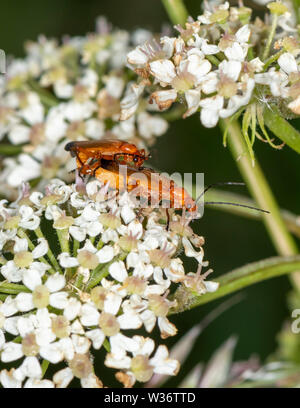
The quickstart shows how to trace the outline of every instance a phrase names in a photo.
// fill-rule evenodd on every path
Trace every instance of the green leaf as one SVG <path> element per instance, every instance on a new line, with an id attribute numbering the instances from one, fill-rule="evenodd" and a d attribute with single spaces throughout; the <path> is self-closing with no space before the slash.
<path id="1" fill-rule="evenodd" d="M 275 257 L 248 264 L 223 275 L 216 279 L 220 285 L 217 291 L 200 296 L 193 294 L 186 288 L 182 286 L 175 292 L 174 297 L 177 301 L 178 305 L 173 309 L 171 310 L 170 314 L 181 312 L 185 310 L 190 309 L 209 302 L 235 292 L 241 289 L 262 281 L 279 276 L 293 272 L 300 269 L 300 255 L 295 256 L 281 257 Z"/>
<path id="2" fill-rule="evenodd" d="M 11 295 L 16 294 L 23 292 L 30 292 L 30 291 L 26 286 L 18 284 L 12 283 L 10 283 L 6 281 L 2 281 L 1 283 L 0 281 L 0 293 L 13 294 Z"/>
<path id="3" fill-rule="evenodd" d="M 263 114 L 265 123 L 270 130 L 280 139 L 284 142 L 290 147 L 298 153 L 300 153 L 300 133 L 286 120 L 282 117 L 276 107 L 272 107 L 272 109 L 265 109 Z"/>

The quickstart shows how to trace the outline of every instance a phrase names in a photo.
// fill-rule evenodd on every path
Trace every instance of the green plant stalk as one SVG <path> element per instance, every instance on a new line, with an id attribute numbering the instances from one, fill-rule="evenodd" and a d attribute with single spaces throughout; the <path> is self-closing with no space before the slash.
<path id="1" fill-rule="evenodd" d="M 284 257 L 276 257 L 270 258 L 249 264 L 225 274 L 216 279 L 220 285 L 217 291 L 199 296 L 198 295 L 194 295 L 189 292 L 190 296 L 188 307 L 190 309 L 207 303 L 232 293 L 256 283 L 272 278 L 291 273 L 295 270 L 300 270 L 300 255 Z M 177 308 L 171 309 L 169 314 L 175 314 L 187 310 L 186 303 L 188 289 L 181 286 L 175 293 L 174 297 L 177 301 Z"/>
<path id="2" fill-rule="evenodd" d="M 294 10 L 295 8 L 295 13 L 297 17 L 297 21 L 299 25 L 300 23 L 300 0 L 293 0 Z"/>
<path id="3" fill-rule="evenodd" d="M 233 156 L 248 188 L 251 194 L 260 208 L 270 211 L 270 214 L 262 214 L 262 218 L 271 239 L 278 253 L 283 256 L 294 255 L 298 253 L 297 247 L 293 239 L 289 233 L 282 219 L 278 206 L 271 190 L 257 160 L 253 168 L 252 161 L 245 142 L 243 138 L 238 121 L 231 121 L 227 120 L 221 120 L 220 124 L 224 131 L 227 125 L 229 132 L 228 143 Z M 300 290 L 300 273 L 296 271 L 292 278 L 293 284 Z"/>
<path id="4" fill-rule="evenodd" d="M 174 24 L 179 24 L 183 26 L 184 26 L 186 21 L 188 17 L 188 12 L 182 0 L 162 0 L 162 2 L 170 19 L 173 23 Z"/>
<path id="5" fill-rule="evenodd" d="M 270 65 L 274 62 L 278 60 L 278 58 L 286 51 L 283 49 L 281 50 L 275 54 L 274 54 L 265 61 L 263 68 L 263 72 L 265 72 Z"/>
<path id="6" fill-rule="evenodd" d="M 264 109 L 263 115 L 265 123 L 270 130 L 281 140 L 298 153 L 300 153 L 300 132 L 298 131 L 282 117 L 280 113 L 276 107 L 272 105 L 272 109 Z"/>
<path id="7" fill-rule="evenodd" d="M 42 362 L 41 369 L 42 367 L 42 378 L 43 378 L 47 370 L 50 363 L 49 361 L 44 359 Z"/>
<path id="8" fill-rule="evenodd" d="M 272 17 L 272 24 L 270 32 L 268 37 L 266 46 L 264 50 L 262 60 L 264 61 L 268 58 L 271 46 L 272 43 L 274 38 L 277 26 L 278 19 L 278 15 L 277 14 L 273 14 Z"/>
<path id="9" fill-rule="evenodd" d="M 105 349 L 109 354 L 111 350 L 110 344 L 107 338 L 106 337 L 103 343 L 103 345 Z"/>
<path id="10" fill-rule="evenodd" d="M 222 190 L 216 189 L 211 189 L 205 193 L 204 202 L 208 201 L 209 202 L 215 201 L 218 202 L 227 202 L 240 204 L 254 207 L 256 206 L 256 202 L 243 195 L 230 192 L 226 192 Z M 228 205 L 208 204 L 207 207 L 214 210 L 223 211 L 237 215 L 247 218 L 258 220 L 262 219 L 262 212 L 252 210 L 244 207 L 234 206 Z M 300 238 L 300 221 L 299 217 L 285 209 L 280 209 L 280 213 L 283 220 L 288 230 L 296 236 L 296 237 Z"/>
<path id="11" fill-rule="evenodd" d="M 87 285 L 87 289 L 91 289 L 99 283 L 100 283 L 102 279 L 106 277 L 109 273 L 109 268 L 114 262 L 118 261 L 122 261 L 126 258 L 127 254 L 126 252 L 121 252 L 121 253 L 113 258 L 110 262 L 103 264 L 99 264 L 91 273 L 89 281 Z"/>
<path id="12" fill-rule="evenodd" d="M 67 229 L 56 229 L 57 234 L 59 241 L 61 249 L 62 252 L 66 252 L 68 253 L 70 252 L 69 248 L 68 231 Z"/>
<path id="13" fill-rule="evenodd" d="M 213 64 L 217 66 L 219 66 L 220 62 L 214 55 L 206 55 L 206 59 L 210 61 Z"/>

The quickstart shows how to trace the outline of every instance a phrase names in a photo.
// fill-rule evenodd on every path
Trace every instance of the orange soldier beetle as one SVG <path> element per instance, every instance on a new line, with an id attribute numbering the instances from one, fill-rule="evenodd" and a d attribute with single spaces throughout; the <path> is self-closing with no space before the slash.
<path id="1" fill-rule="evenodd" d="M 118 140 L 104 140 L 100 141 L 78 141 L 67 143 L 65 147 L 65 150 L 70 152 L 72 157 L 76 157 L 79 174 L 86 174 L 94 175 L 97 169 L 101 167 L 101 161 L 104 160 L 112 161 L 119 164 L 126 165 L 135 169 L 140 169 L 145 160 L 149 159 L 150 155 L 146 156 L 145 149 L 138 149 L 134 144 Z"/>
<path id="2" fill-rule="evenodd" d="M 149 200 L 154 204 L 159 204 L 159 202 L 166 200 L 170 201 L 170 205 L 166 210 L 169 226 L 169 217 L 168 208 L 180 209 L 179 208 L 185 209 L 195 220 L 198 209 L 197 203 L 202 196 L 212 187 L 222 185 L 244 185 L 244 183 L 236 182 L 224 182 L 212 184 L 205 188 L 198 198 L 195 201 L 186 190 L 182 187 L 177 186 L 174 181 L 160 174 L 149 168 L 141 168 L 138 173 L 133 169 L 128 169 L 125 165 L 126 171 L 126 175 L 121 171 L 119 166 L 113 162 L 107 162 L 104 167 L 96 170 L 95 177 L 103 183 L 109 183 L 109 186 L 119 191 L 126 190 L 129 192 L 138 189 L 136 196 Z M 205 204 L 228 205 L 242 207 L 269 214 L 269 211 L 255 207 L 237 203 L 225 202 L 210 202 L 206 201 Z M 146 176 L 141 178 L 139 174 Z"/>
<path id="3" fill-rule="evenodd" d="M 238 185 L 244 184 L 231 182 L 223 183 L 218 183 L 206 187 L 197 200 L 194 200 L 185 189 L 176 185 L 174 181 L 157 173 L 153 169 L 141 167 L 144 161 L 149 159 L 150 155 L 146 156 L 144 149 L 138 150 L 136 146 L 127 142 L 115 140 L 105 140 L 101 141 L 88 141 L 70 142 L 65 146 L 65 150 L 70 152 L 72 157 L 76 157 L 79 175 L 93 175 L 105 184 L 109 182 L 110 187 L 114 188 L 120 191 L 127 189 L 131 193 L 134 189 L 138 189 L 137 197 L 149 200 L 155 204 L 165 200 L 171 201 L 169 208 L 182 208 L 186 209 L 188 213 L 193 214 L 192 218 L 196 218 L 195 216 L 198 210 L 197 201 L 204 195 L 207 190 L 215 185 L 223 185 L 227 184 Z M 270 212 L 254 207 L 237 203 L 223 202 L 206 202 L 206 204 L 230 205 L 243 207 L 267 213 Z M 126 175 L 120 171 L 120 165 L 126 166 Z M 169 216 L 167 208 L 166 208 L 168 220 Z M 139 174 L 146 176 L 141 178 Z"/>
<path id="4" fill-rule="evenodd" d="M 104 163 L 104 167 L 98 168 L 95 172 L 95 177 L 104 184 L 109 182 L 109 186 L 119 191 L 127 190 L 129 192 L 133 192 L 134 189 L 137 196 L 147 200 L 151 200 L 152 204 L 156 205 L 163 201 L 169 201 L 170 203 L 169 208 L 185 208 L 190 213 L 196 213 L 198 208 L 195 202 L 185 189 L 176 185 L 174 181 L 160 174 L 149 168 L 143 168 L 138 171 L 124 166 L 126 172 L 124 173 L 118 164 L 112 162 Z"/>

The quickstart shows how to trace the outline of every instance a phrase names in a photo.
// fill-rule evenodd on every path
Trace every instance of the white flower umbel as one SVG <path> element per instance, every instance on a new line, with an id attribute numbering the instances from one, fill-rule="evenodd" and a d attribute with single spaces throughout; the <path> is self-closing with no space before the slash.
<path id="1" fill-rule="evenodd" d="M 167 130 L 168 124 L 163 118 L 152 112 L 153 108 L 148 106 L 144 98 L 140 98 L 144 85 L 131 84 L 132 72 L 127 67 L 126 55 L 138 41 L 151 36 L 130 34 L 125 31 L 113 30 L 106 24 L 107 30 L 102 30 L 82 37 L 64 38 L 61 44 L 40 36 L 37 42 L 26 43 L 26 57 L 21 60 L 12 59 L 7 68 L 6 78 L 0 78 L 1 97 L 0 108 L 0 143 L 15 145 L 15 156 L 5 159 L 1 165 L 0 186 L 0 194 L 12 199 L 16 198 L 17 187 L 23 182 L 42 179 L 38 186 L 41 190 L 48 181 L 57 176 L 66 181 L 73 181 L 74 175 L 69 172 L 75 168 L 74 162 L 70 162 L 68 153 L 63 150 L 67 142 L 79 140 L 99 140 L 106 137 L 131 141 L 140 147 L 146 147 Z M 127 126 L 119 125 L 122 104 L 122 120 L 134 115 L 133 119 Z M 125 107 L 128 112 L 125 116 Z"/>
<path id="2" fill-rule="evenodd" d="M 204 261 L 203 238 L 195 235 L 184 217 L 173 212 L 167 229 L 165 211 L 159 208 L 142 210 L 135 207 L 128 193 L 121 194 L 118 201 L 111 199 L 115 192 L 95 179 L 84 186 L 69 185 L 56 178 L 46 187 L 45 194 L 31 191 L 25 185 L 17 201 L 9 204 L 4 199 L 0 203 L 0 294 L 3 301 L 0 305 L 0 358 L 4 366 L 0 374 L 0 382 L 3 387 L 65 387 L 80 381 L 81 387 L 102 387 L 98 376 L 102 370 L 93 366 L 93 355 L 103 346 L 108 353 L 103 364 L 118 369 L 117 378 L 126 386 L 133 385 L 135 381 L 148 381 L 154 373 L 175 375 L 179 367 L 178 362 L 168 357 L 168 349 L 163 345 L 155 346 L 153 338 L 132 335 L 132 330 L 145 330 L 149 336 L 157 325 L 162 339 L 176 335 L 177 329 L 168 319 L 168 312 L 178 304 L 169 298 L 179 285 L 200 295 L 217 289 L 217 283 L 204 281 L 205 275 L 185 273 L 184 263 L 177 255 L 183 251 L 187 257 L 194 258 L 199 270 L 208 263 Z M 48 364 L 60 366 L 52 379 L 46 374 Z M 7 371 L 6 364 L 14 367 Z"/>
<path id="3" fill-rule="evenodd" d="M 243 127 L 246 139 L 250 114 L 252 118 L 254 138 L 257 132 L 254 126 L 258 123 L 269 144 L 277 148 L 266 134 L 263 118 L 263 110 L 270 106 L 264 102 L 268 100 L 282 107 L 282 103 L 296 115 L 300 115 L 300 77 L 299 58 L 300 50 L 298 34 L 293 17 L 284 3 L 278 2 L 269 3 L 266 10 L 269 15 L 263 21 L 252 15 L 252 9 L 245 7 L 240 1 L 238 7 L 230 7 L 228 2 L 204 2 L 204 13 L 194 22 L 190 17 L 184 27 L 174 26 L 180 32 L 177 37 L 161 37 L 160 42 L 147 40 L 144 45 L 139 45 L 126 56 L 132 69 L 142 77 L 139 84 L 149 82 L 152 88 L 144 86 L 144 92 L 136 93 L 135 104 L 132 110 L 126 109 L 124 113 L 126 119 L 136 111 L 139 99 L 144 97 L 145 93 L 150 93 L 149 103 L 162 111 L 171 108 L 174 103 L 183 103 L 185 111 L 183 119 L 199 111 L 201 123 L 208 128 L 216 126 L 220 118 L 237 117 L 245 111 Z M 125 107 L 121 101 L 122 113 Z M 250 147 L 250 141 L 246 141 Z"/>

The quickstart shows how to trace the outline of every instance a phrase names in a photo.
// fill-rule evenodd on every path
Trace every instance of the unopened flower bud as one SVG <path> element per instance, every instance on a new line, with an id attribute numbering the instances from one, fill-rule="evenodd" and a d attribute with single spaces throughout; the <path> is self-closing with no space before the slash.
<path id="1" fill-rule="evenodd" d="M 224 24 L 226 21 L 229 15 L 229 10 L 219 9 L 213 13 L 209 18 L 209 19 L 211 23 L 215 23 Z"/>
<path id="2" fill-rule="evenodd" d="M 278 1 L 279 2 L 275 1 L 277 2 L 272 2 L 267 5 L 267 6 L 272 14 L 281 15 L 288 11 L 288 8 L 282 3 Z"/>

